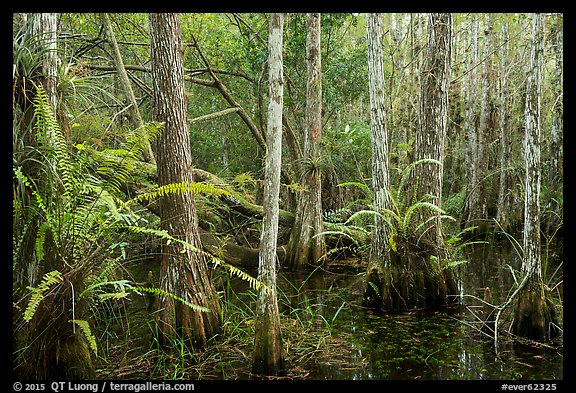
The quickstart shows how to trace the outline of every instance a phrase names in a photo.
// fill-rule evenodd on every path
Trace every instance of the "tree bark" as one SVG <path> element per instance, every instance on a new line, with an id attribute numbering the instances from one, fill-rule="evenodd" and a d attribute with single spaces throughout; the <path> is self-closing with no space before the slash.
<path id="1" fill-rule="evenodd" d="M 370 304 L 370 295 L 377 299 L 380 293 L 380 301 L 371 302 L 384 310 L 402 310 L 447 305 L 450 301 L 448 296 L 456 293 L 456 282 L 452 270 L 442 268 L 441 261 L 447 258 L 445 249 L 441 222 L 439 213 L 428 209 L 420 209 L 419 223 L 426 223 L 425 228 L 417 233 L 401 234 L 396 241 L 395 249 L 389 249 L 384 261 L 377 264 L 371 260 L 369 269 L 374 265 L 374 271 L 368 271 L 369 287 L 365 293 L 365 303 Z M 423 201 L 427 195 L 433 195 L 433 200 L 429 201 L 441 207 L 442 189 L 443 146 L 446 133 L 448 116 L 448 93 L 451 52 L 451 36 L 452 18 L 451 14 L 430 14 L 428 18 L 427 43 L 424 62 L 422 66 L 420 104 L 420 119 L 414 150 L 415 160 L 433 159 L 439 161 L 440 165 L 425 163 L 414 167 L 412 174 L 412 191 L 415 197 L 409 200 Z M 383 186 L 378 187 L 374 184 L 375 202 L 378 197 L 377 191 L 384 193 Z M 390 242 L 388 235 L 381 237 L 381 242 Z M 373 180 L 378 176 L 373 168 Z M 381 244 L 380 248 L 385 250 L 388 245 Z M 367 17 L 367 27 L 371 24 Z M 370 278 L 378 276 L 378 280 Z"/>
<path id="2" fill-rule="evenodd" d="M 481 97 L 480 102 L 479 125 L 476 132 L 475 159 L 473 165 L 475 165 L 475 182 L 471 184 L 469 192 L 469 208 L 466 227 L 473 226 L 478 226 L 476 232 L 481 233 L 485 232 L 487 228 L 488 210 L 488 180 L 484 178 L 488 172 L 489 162 L 488 164 L 489 127 L 490 108 L 491 86 L 490 80 L 492 72 L 492 34 L 491 17 L 488 13 L 488 20 L 484 28 L 483 69 L 481 83 Z"/>
<path id="3" fill-rule="evenodd" d="M 478 16 L 474 15 L 470 23 L 469 36 L 469 44 L 466 53 L 467 64 L 468 68 L 466 81 L 463 81 L 464 89 L 463 99 L 464 113 L 464 130 L 466 142 L 465 167 L 466 167 L 466 189 L 467 195 L 464 204 L 464 209 L 463 214 L 465 226 L 469 226 L 470 217 L 473 213 L 474 206 L 477 206 L 477 194 L 475 191 L 479 177 L 478 150 L 478 136 L 477 129 L 478 113 L 477 109 L 478 99 L 475 93 L 478 83 L 478 77 L 476 68 L 478 61 Z"/>
<path id="4" fill-rule="evenodd" d="M 550 167 L 548 179 L 548 188 L 545 209 L 549 213 L 547 221 L 547 232 L 550 233 L 557 229 L 563 223 L 563 212 L 562 203 L 556 199 L 556 195 L 561 195 L 561 191 L 563 178 L 563 14 L 557 14 L 554 18 L 551 36 L 553 43 L 555 55 L 555 64 L 554 73 L 552 78 L 554 87 L 553 94 L 554 103 L 553 107 L 551 131 L 550 158 Z"/>
<path id="5" fill-rule="evenodd" d="M 371 13 L 366 15 L 366 31 L 369 79 L 371 136 L 372 144 L 372 187 L 374 199 L 374 210 L 378 212 L 389 207 L 388 193 L 390 188 L 389 179 L 389 135 L 386 129 L 385 88 L 384 72 L 382 15 Z M 384 270 L 389 269 L 390 259 L 389 230 L 385 221 L 381 216 L 375 216 L 370 253 L 370 258 L 367 273 L 367 283 L 364 295 L 364 304 L 371 307 L 380 307 L 383 294 L 382 287 L 385 281 Z"/>
<path id="6" fill-rule="evenodd" d="M 278 375 L 284 371 L 284 357 L 276 292 L 276 246 L 278 226 L 282 132 L 283 90 L 283 34 L 284 14 L 270 14 L 268 51 L 269 55 L 269 93 L 268 120 L 266 132 L 266 141 L 267 145 L 265 169 L 264 198 L 264 214 L 261 233 L 258 278 L 270 290 L 260 289 L 257 302 L 254 347 L 252 370 L 253 374 Z"/>
<path id="7" fill-rule="evenodd" d="M 160 329 L 164 340 L 176 334 L 180 335 L 189 346 L 199 348 L 206 346 L 209 339 L 219 332 L 221 328 L 219 299 L 210 279 L 206 259 L 203 253 L 194 250 L 201 248 L 193 193 L 165 195 L 160 201 L 161 227 L 173 236 L 188 242 L 194 249 L 186 249 L 174 244 L 163 243 L 162 250 L 161 289 L 199 306 L 207 308 L 208 312 L 198 311 L 164 295 L 160 301 L 162 309 L 159 317 Z M 155 121 L 164 122 L 165 128 L 157 142 L 157 159 L 158 185 L 193 181 L 191 169 L 191 158 L 184 85 L 183 56 L 179 14 L 150 14 L 151 57 L 154 98 L 153 113 Z"/>
<path id="8" fill-rule="evenodd" d="M 554 308 L 549 291 L 545 287 L 542 275 L 540 229 L 540 201 L 541 159 L 540 155 L 541 113 L 541 91 L 542 87 L 544 14 L 532 14 L 532 36 L 531 51 L 526 90 L 525 115 L 524 155 L 525 169 L 524 203 L 523 256 L 522 271 L 523 279 L 517 301 L 513 329 L 513 333 L 526 338 L 548 340 L 557 333 L 554 314 Z"/>
<path id="9" fill-rule="evenodd" d="M 422 200 L 425 195 L 432 195 L 434 199 L 428 200 L 441 208 L 444 153 L 444 147 L 448 118 L 448 95 L 451 59 L 451 38 L 452 18 L 450 14 L 431 14 L 429 18 L 425 61 L 422 72 L 419 131 L 416 136 L 414 151 L 414 160 L 435 159 L 441 165 L 431 164 L 418 165 L 414 169 L 414 178 L 418 180 L 414 187 L 417 196 L 416 200 Z M 433 216 L 434 219 L 429 225 L 424 235 L 440 249 L 444 248 L 442 225 L 440 219 L 440 213 L 422 208 L 419 221 L 424 222 Z"/>
<path id="10" fill-rule="evenodd" d="M 501 37 L 502 45 L 500 69 L 501 74 L 500 81 L 501 86 L 500 97 L 500 161 L 499 188 L 496 219 L 501 227 L 506 231 L 508 231 L 520 224 L 521 214 L 520 209 L 516 209 L 513 200 L 514 185 L 511 173 L 512 142 L 510 132 L 509 118 L 508 77 L 509 73 L 508 66 L 509 49 L 508 40 L 508 22 L 504 19 L 502 23 Z"/>
<path id="11" fill-rule="evenodd" d="M 323 231 L 322 200 L 322 171 L 320 145 L 322 123 L 321 119 L 322 105 L 322 83 L 320 29 L 321 18 L 319 13 L 307 13 L 306 18 L 306 28 L 307 32 L 306 47 L 307 69 L 306 104 L 306 115 L 304 131 L 304 159 L 300 166 L 302 168 L 301 179 L 303 191 L 299 191 L 300 196 L 297 200 L 296 219 L 288 246 L 289 252 L 289 265 L 292 270 L 298 270 L 307 264 L 317 265 L 322 259 L 326 251 L 324 236 L 320 235 Z"/>

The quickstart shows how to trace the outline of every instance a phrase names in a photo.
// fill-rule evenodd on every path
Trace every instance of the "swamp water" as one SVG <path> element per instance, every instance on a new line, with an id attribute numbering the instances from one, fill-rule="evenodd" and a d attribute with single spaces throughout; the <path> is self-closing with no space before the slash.
<path id="1" fill-rule="evenodd" d="M 311 313 L 311 309 L 322 315 L 321 321 L 331 321 L 331 337 L 337 344 L 333 356 L 327 355 L 320 358 L 306 379 L 368 380 L 375 379 L 410 380 L 414 379 L 431 380 L 552 380 L 563 379 L 563 359 L 561 338 L 550 345 L 544 346 L 529 342 L 525 344 L 514 343 L 501 332 L 496 352 L 493 339 L 484 335 L 479 329 L 480 324 L 475 316 L 482 313 L 481 302 L 476 298 L 483 298 L 487 286 L 491 288 L 492 304 L 498 305 L 504 302 L 520 269 L 520 262 L 513 250 L 503 250 L 495 246 L 478 247 L 467 255 L 468 262 L 460 266 L 458 274 L 461 294 L 459 305 L 443 309 L 379 315 L 362 307 L 363 271 L 355 276 L 349 272 L 317 272 L 308 276 L 283 272 L 278 284 L 286 289 L 283 296 L 293 296 L 292 307 Z M 505 325 L 499 331 L 508 329 Z"/>
<path id="2" fill-rule="evenodd" d="M 365 266 L 357 265 L 356 269 L 350 270 L 348 261 L 330 264 L 326 270 L 317 269 L 314 273 L 292 273 L 281 269 L 278 276 L 278 292 L 280 313 L 304 323 L 311 330 L 322 332 L 317 351 L 313 351 L 299 364 L 288 364 L 288 368 L 297 366 L 299 372 L 293 375 L 294 379 L 320 380 L 563 380 L 563 354 L 562 337 L 547 345 L 512 342 L 505 333 L 500 334 L 496 352 L 493 339 L 480 333 L 478 320 L 474 315 L 482 312 L 478 298 L 482 298 L 486 287 L 490 288 L 494 305 L 503 303 L 518 277 L 520 262 L 514 251 L 488 245 L 476 248 L 465 257 L 469 261 L 457 267 L 460 290 L 459 304 L 448 308 L 391 314 L 378 314 L 361 306 Z M 210 373 L 206 379 L 250 379 L 250 354 L 246 353 L 245 360 L 236 362 L 233 373 L 227 372 L 220 376 Z M 246 299 L 254 299 L 254 295 L 242 296 L 248 290 L 246 281 L 235 279 L 229 281 L 235 293 Z M 561 284 L 555 288 L 556 297 L 563 297 Z M 254 307 L 249 300 L 243 306 Z M 561 278 L 561 269 L 555 274 Z M 550 267 L 548 275 L 556 269 Z M 247 271 L 255 277 L 257 272 Z M 503 325 L 500 330 L 508 330 Z"/>

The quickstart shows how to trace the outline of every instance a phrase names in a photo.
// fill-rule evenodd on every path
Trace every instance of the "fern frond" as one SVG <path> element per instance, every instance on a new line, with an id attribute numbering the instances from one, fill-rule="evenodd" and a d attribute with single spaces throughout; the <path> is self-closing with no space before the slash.
<path id="1" fill-rule="evenodd" d="M 44 247 L 46 232 L 47 229 L 49 229 L 49 223 L 45 221 L 39 225 L 37 232 L 35 248 L 36 250 L 36 257 L 39 264 L 44 258 Z"/>
<path id="2" fill-rule="evenodd" d="M 415 203 L 408 207 L 404 215 L 402 223 L 402 230 L 405 231 L 407 230 L 409 225 L 415 212 L 420 209 L 427 208 L 434 212 L 442 214 L 446 213 L 442 209 L 434 204 L 427 202 L 420 201 Z M 426 224 L 423 223 L 419 225 Z"/>
<path id="3" fill-rule="evenodd" d="M 347 182 L 339 183 L 336 187 L 354 186 L 359 188 L 366 192 L 371 198 L 372 196 L 372 189 L 364 183 L 352 181 Z"/>
<path id="4" fill-rule="evenodd" d="M 103 293 L 98 295 L 99 300 L 101 301 L 105 301 L 109 299 L 117 300 L 122 299 L 127 297 L 129 293 L 127 292 L 116 292 L 112 293 Z"/>
<path id="5" fill-rule="evenodd" d="M 201 193 L 211 195 L 230 195 L 229 191 L 223 189 L 213 185 L 204 183 L 184 181 L 180 183 L 173 183 L 161 186 L 155 190 L 145 193 L 139 195 L 133 199 L 133 202 L 137 202 L 150 201 L 159 197 L 174 194 L 180 195 L 186 192 Z"/>
<path id="6" fill-rule="evenodd" d="M 44 297 L 44 292 L 48 290 L 50 286 L 62 281 L 62 275 L 58 270 L 54 270 L 45 274 L 37 288 L 30 288 L 32 291 L 31 297 L 27 307 L 24 313 L 24 319 L 27 323 L 32 319 L 40 303 Z"/>
<path id="7" fill-rule="evenodd" d="M 154 288 L 146 287 L 136 286 L 132 288 L 136 291 L 138 291 L 160 296 L 167 296 L 174 300 L 178 301 L 195 310 L 196 311 L 205 312 L 209 312 L 210 309 L 190 302 L 176 295 L 163 290 L 159 288 Z"/>
<path id="8" fill-rule="evenodd" d="M 207 257 L 208 261 L 212 263 L 216 266 L 221 266 L 227 269 L 232 274 L 248 282 L 251 287 L 256 290 L 262 289 L 269 290 L 269 289 L 266 285 L 240 269 L 225 262 L 222 259 L 215 256 L 208 252 L 193 246 L 187 242 L 173 237 L 167 231 L 148 228 L 144 228 L 129 225 L 125 226 L 127 229 L 136 233 L 147 234 L 151 234 L 159 237 L 162 239 L 167 240 L 168 243 L 173 242 L 181 244 L 183 247 L 182 251 L 187 249 L 202 254 Z"/>
<path id="9" fill-rule="evenodd" d="M 54 111 L 50 103 L 47 95 L 41 86 L 38 86 L 34 102 L 36 122 L 36 129 L 37 137 L 40 147 L 49 153 L 47 158 L 52 159 L 58 171 L 58 177 L 64 190 L 65 195 L 71 192 L 78 185 L 74 175 L 74 171 L 67 144 L 55 116 Z"/>
<path id="10" fill-rule="evenodd" d="M 96 356 L 97 354 L 97 347 L 96 340 L 94 336 L 91 331 L 89 324 L 86 320 L 82 320 L 74 319 L 68 321 L 74 323 L 79 326 L 88 342 L 90 347 Z"/>
<path id="11" fill-rule="evenodd" d="M 211 261 L 217 266 L 222 266 L 226 268 L 231 274 L 238 277 L 243 280 L 248 282 L 251 288 L 257 291 L 261 289 L 269 293 L 272 289 L 258 279 L 253 277 L 249 274 L 238 268 L 225 262 L 221 259 L 213 256 Z"/>
<path id="12" fill-rule="evenodd" d="M 106 180 L 106 186 L 117 192 L 120 189 L 121 185 L 127 182 L 131 174 L 139 168 L 140 158 L 144 150 L 148 147 L 149 143 L 158 137 L 163 129 L 164 123 L 156 122 L 149 122 L 130 132 L 119 148 L 115 149 L 106 149 L 95 153 L 95 160 L 97 164 L 96 172 Z"/>

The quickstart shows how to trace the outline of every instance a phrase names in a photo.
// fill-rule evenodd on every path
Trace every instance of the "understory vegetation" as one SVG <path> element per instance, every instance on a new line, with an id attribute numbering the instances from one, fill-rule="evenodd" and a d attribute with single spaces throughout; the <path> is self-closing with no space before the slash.
<path id="1" fill-rule="evenodd" d="M 119 80 L 110 42 L 99 14 L 57 13 L 57 37 L 52 47 L 47 33 L 33 30 L 33 14 L 13 14 L 13 198 L 12 215 L 13 373 L 23 380 L 70 379 L 250 379 L 258 292 L 270 290 L 258 277 L 263 205 L 267 87 L 267 14 L 181 14 L 185 87 L 190 144 L 193 180 L 159 186 L 156 163 L 146 159 L 167 124 L 154 120 L 149 28 L 146 13 L 109 14 L 143 125 L 135 125 L 127 93 Z M 322 133 L 318 140 L 320 156 L 304 157 L 304 109 L 306 105 L 306 15 L 289 14 L 284 31 L 284 103 L 282 160 L 277 242 L 278 306 L 287 369 L 284 375 L 264 378 L 305 379 L 330 363 L 344 369 L 354 347 L 336 328 L 343 313 L 361 312 L 372 319 L 400 315 L 393 323 L 403 340 L 420 340 L 426 329 L 438 329 L 438 337 L 453 334 L 435 308 L 431 323 L 411 319 L 439 296 L 447 309 L 463 304 L 468 317 L 458 321 L 473 328 L 498 354 L 504 339 L 533 344 L 538 341 L 513 334 L 515 301 L 526 275 L 520 266 L 507 263 L 492 275 L 512 276 L 513 285 L 505 290 L 478 284 L 477 293 L 463 293 L 461 285 L 470 250 L 487 245 L 512 249 L 518 261 L 526 254 L 522 242 L 525 177 L 523 148 L 525 85 L 531 31 L 529 14 L 457 14 L 453 16 L 448 122 L 443 161 L 413 158 L 419 120 L 418 107 L 426 32 L 426 14 L 385 14 L 384 67 L 389 144 L 390 182 L 385 209 L 375 209 L 372 184 L 370 114 L 364 14 L 322 14 Z M 540 157 L 540 231 L 545 311 L 555 317 L 547 328 L 552 340 L 563 334 L 563 287 L 562 14 L 547 14 L 544 31 Z M 165 245 L 176 246 L 174 253 L 196 253 L 204 256 L 220 303 L 220 330 L 203 349 L 191 347 L 179 334 L 163 337 L 160 303 L 167 300 L 202 313 L 212 311 L 162 287 L 161 266 Z M 293 275 L 287 264 L 287 250 L 299 200 L 308 190 L 301 185 L 304 175 L 321 173 L 322 236 L 327 250 L 317 263 Z M 385 221 L 390 260 L 399 262 L 403 269 L 389 268 L 381 274 L 394 286 L 405 280 L 414 292 L 390 293 L 392 314 L 384 313 L 370 301 L 382 296 L 383 286 L 366 280 L 376 219 Z M 196 246 L 162 227 L 160 199 L 185 194 L 193 196 L 201 246 Z M 442 171 L 442 197 L 419 193 L 415 169 L 424 165 Z M 439 339 L 430 347 L 413 347 L 420 368 L 440 361 L 434 353 L 455 350 Z M 320 274 L 351 277 L 352 285 L 329 284 L 310 293 L 305 288 Z M 426 237 L 435 225 L 441 225 L 441 250 Z M 443 287 L 433 287 L 427 274 L 452 277 Z M 48 75 L 45 66 L 50 55 L 57 57 L 56 75 Z M 474 97 L 485 79 L 487 102 Z M 484 198 L 482 214 L 475 208 L 480 187 Z M 366 331 L 367 342 L 376 335 L 391 336 L 391 332 Z M 400 308 L 411 297 L 418 298 L 418 307 Z M 487 124 L 481 140 L 476 132 L 481 121 Z M 472 177 L 478 158 L 484 163 Z M 562 346 L 556 340 L 541 346 Z M 423 298 L 417 289 L 429 289 Z"/>

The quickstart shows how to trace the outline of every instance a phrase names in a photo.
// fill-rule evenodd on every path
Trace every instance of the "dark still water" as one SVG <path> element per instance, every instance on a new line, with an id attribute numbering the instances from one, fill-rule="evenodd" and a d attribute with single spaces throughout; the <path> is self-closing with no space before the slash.
<path id="1" fill-rule="evenodd" d="M 483 311 L 480 300 L 489 286 L 492 297 L 491 304 L 499 305 L 505 300 L 519 276 L 520 262 L 513 249 L 506 250 L 491 246 L 482 246 L 470 251 L 466 258 L 468 262 L 459 266 L 460 305 L 446 309 L 379 315 L 361 306 L 363 271 L 357 274 L 320 271 L 307 276 L 282 272 L 279 283 L 284 300 L 280 302 L 282 312 L 287 312 L 288 308 L 311 311 L 322 316 L 322 321 L 330 321 L 331 331 L 329 353 L 316 360 L 314 366 L 307 379 L 365 380 L 370 379 L 421 380 L 554 380 L 563 379 L 563 359 L 561 339 L 547 345 L 529 342 L 522 344 L 512 341 L 505 332 L 508 326 L 501 326 L 498 345 L 494 346 L 494 340 L 480 331 L 481 324 L 475 315 L 481 316 Z M 549 286 L 554 286 L 555 296 L 561 298 L 561 269 L 556 270 L 557 265 L 550 261 L 547 274 Z"/>

